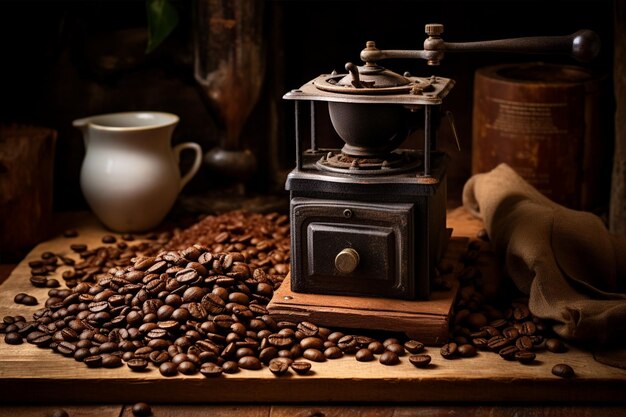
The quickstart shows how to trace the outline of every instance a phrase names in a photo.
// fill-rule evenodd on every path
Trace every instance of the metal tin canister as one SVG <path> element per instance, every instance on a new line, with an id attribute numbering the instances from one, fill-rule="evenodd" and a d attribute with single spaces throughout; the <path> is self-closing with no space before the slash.
<path id="1" fill-rule="evenodd" d="M 472 138 L 472 173 L 486 172 L 501 163 L 507 163 L 519 174 L 546 196 L 558 203 L 571 208 L 585 210 L 596 209 L 600 204 L 602 187 L 598 187 L 607 139 L 602 137 L 599 123 L 601 78 L 596 76 L 591 70 L 576 66 L 535 63 L 490 66 L 478 69 L 475 73 Z"/>

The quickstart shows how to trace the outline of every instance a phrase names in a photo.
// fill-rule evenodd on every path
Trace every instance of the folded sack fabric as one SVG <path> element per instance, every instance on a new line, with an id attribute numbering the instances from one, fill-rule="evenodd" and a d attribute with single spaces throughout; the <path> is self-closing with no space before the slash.
<path id="1" fill-rule="evenodd" d="M 463 192 L 463 206 L 482 220 L 489 235 L 496 255 L 504 261 L 505 271 L 520 290 L 529 296 L 529 307 L 533 314 L 541 318 L 553 320 L 555 332 L 567 339 L 602 344 L 624 339 L 626 332 L 626 237 L 610 234 L 599 217 L 591 213 L 568 209 L 546 198 L 507 165 L 501 164 L 491 171 L 473 176 L 465 185 Z"/>

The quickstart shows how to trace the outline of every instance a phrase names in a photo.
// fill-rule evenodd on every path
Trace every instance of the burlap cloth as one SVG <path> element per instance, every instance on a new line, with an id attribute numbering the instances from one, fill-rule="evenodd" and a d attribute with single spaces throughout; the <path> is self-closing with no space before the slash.
<path id="1" fill-rule="evenodd" d="M 599 347 L 626 341 L 626 237 L 609 234 L 601 219 L 592 213 L 568 209 L 546 198 L 507 165 L 502 163 L 490 172 L 474 175 L 463 187 L 463 206 L 483 221 L 496 256 L 503 261 L 506 273 L 520 290 L 529 296 L 529 307 L 533 314 L 553 324 L 553 329 L 563 338 Z"/>

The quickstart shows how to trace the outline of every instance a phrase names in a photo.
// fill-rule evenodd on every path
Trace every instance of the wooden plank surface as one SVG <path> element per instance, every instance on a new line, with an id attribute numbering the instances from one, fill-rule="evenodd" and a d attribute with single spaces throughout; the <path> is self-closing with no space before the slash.
<path id="1" fill-rule="evenodd" d="M 404 355 L 399 365 L 385 367 L 377 362 L 364 363 L 356 362 L 353 356 L 314 364 L 310 375 L 298 376 L 292 373 L 284 377 L 274 377 L 267 368 L 257 371 L 244 371 L 215 379 L 207 379 L 200 375 L 163 378 L 154 367 L 143 373 L 133 373 L 125 367 L 114 369 L 87 369 L 83 364 L 29 344 L 14 346 L 1 342 L 0 347 L 0 403 L 122 403 L 131 404 L 137 401 L 157 403 L 191 403 L 340 402 L 367 402 L 376 404 L 386 402 L 482 402 L 486 401 L 581 402 L 623 403 L 626 390 L 626 371 L 596 363 L 590 354 L 572 347 L 566 354 L 542 352 L 535 364 L 529 366 L 503 360 L 493 353 L 483 352 L 470 359 L 444 360 L 435 348 L 426 349 L 433 359 L 428 369 L 415 369 Z M 92 218 L 82 218 L 75 226 L 81 231 L 78 238 L 57 237 L 36 247 L 0 287 L 0 316 L 21 314 L 28 316 L 37 308 L 13 304 L 14 294 L 23 291 L 34 295 L 43 303 L 46 289 L 37 289 L 30 286 L 28 261 L 39 257 L 43 251 L 67 252 L 70 243 L 81 242 L 96 246 L 104 232 Z M 464 214 L 449 219 L 455 229 L 458 234 L 474 234 L 481 226 L 471 219 L 463 219 Z M 553 376 L 550 371 L 555 363 L 568 363 L 576 370 L 577 377 L 567 380 Z"/>

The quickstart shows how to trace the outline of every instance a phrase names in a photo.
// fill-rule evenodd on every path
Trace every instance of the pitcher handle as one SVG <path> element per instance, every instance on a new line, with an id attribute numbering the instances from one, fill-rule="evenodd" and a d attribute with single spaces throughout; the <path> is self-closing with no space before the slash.
<path id="1" fill-rule="evenodd" d="M 195 159 L 192 166 L 186 174 L 181 178 L 180 185 L 181 190 L 193 177 L 197 172 L 201 165 L 203 152 L 199 144 L 192 142 L 186 142 L 175 145 L 173 148 L 176 164 L 178 165 L 180 161 L 180 156 L 181 152 L 185 149 L 190 149 L 195 151 Z"/>

